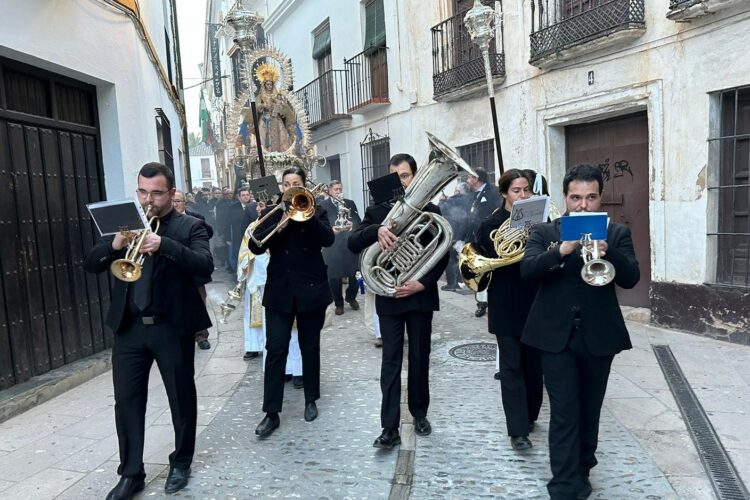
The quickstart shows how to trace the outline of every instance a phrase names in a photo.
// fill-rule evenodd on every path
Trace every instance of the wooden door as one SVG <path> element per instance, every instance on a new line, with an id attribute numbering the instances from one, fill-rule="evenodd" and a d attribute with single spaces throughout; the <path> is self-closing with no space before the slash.
<path id="1" fill-rule="evenodd" d="M 602 209 L 607 211 L 612 222 L 626 224 L 631 230 L 635 251 L 640 267 L 640 282 L 631 290 L 618 289 L 618 296 L 621 305 L 650 307 L 649 294 L 651 279 L 651 260 L 649 230 L 649 165 L 648 124 L 646 112 L 598 122 L 566 127 L 567 161 L 568 168 L 580 163 L 589 163 L 599 167 L 603 174 L 604 182 Z"/>

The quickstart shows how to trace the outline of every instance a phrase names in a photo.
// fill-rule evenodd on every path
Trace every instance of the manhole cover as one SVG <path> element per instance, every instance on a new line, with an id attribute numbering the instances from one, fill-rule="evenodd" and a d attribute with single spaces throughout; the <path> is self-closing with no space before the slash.
<path id="1" fill-rule="evenodd" d="M 482 343 L 475 343 L 463 344 L 450 349 L 449 354 L 456 358 L 469 361 L 496 361 L 496 345 L 492 343 Z"/>

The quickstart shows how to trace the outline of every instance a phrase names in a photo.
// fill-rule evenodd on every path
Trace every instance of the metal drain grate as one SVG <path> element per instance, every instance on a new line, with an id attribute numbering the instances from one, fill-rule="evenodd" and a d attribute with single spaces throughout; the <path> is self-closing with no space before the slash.
<path id="1" fill-rule="evenodd" d="M 486 343 L 480 342 L 482 343 L 472 343 L 459 345 L 449 350 L 450 355 L 456 358 L 468 361 L 495 361 L 497 348 L 496 344 Z"/>
<path id="2" fill-rule="evenodd" d="M 712 484 L 714 490 L 719 500 L 747 500 L 750 496 L 703 408 L 689 384 L 669 346 L 665 345 L 651 345 L 667 382 L 681 412 L 705 470 Z"/>

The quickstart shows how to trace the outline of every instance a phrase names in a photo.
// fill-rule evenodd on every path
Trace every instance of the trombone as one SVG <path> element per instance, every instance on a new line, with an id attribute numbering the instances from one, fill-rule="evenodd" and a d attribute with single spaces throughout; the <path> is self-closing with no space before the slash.
<path id="1" fill-rule="evenodd" d="M 282 211 L 283 215 L 277 224 L 266 236 L 259 240 L 255 235 L 255 231 L 251 232 L 250 236 L 254 243 L 259 246 L 263 246 L 271 237 L 284 229 L 290 220 L 298 222 L 303 222 L 312 218 L 315 214 L 315 199 L 320 193 L 324 184 L 322 183 L 310 189 L 303 187 L 295 187 L 287 189 L 283 194 L 280 203 L 260 219 L 257 222 L 256 228 L 261 227 L 266 220 L 278 211 Z"/>
<path id="2" fill-rule="evenodd" d="M 161 223 L 156 215 L 148 219 L 148 228 L 139 231 L 133 232 L 135 235 L 128 245 L 125 256 L 112 262 L 110 269 L 114 276 L 119 279 L 126 282 L 134 282 L 141 278 L 143 265 L 146 255 L 140 254 L 140 250 L 148 234 L 158 232 Z M 147 218 L 153 207 L 149 204 L 146 210 L 146 216 Z M 152 230 L 152 228 L 155 220 L 155 226 Z"/>

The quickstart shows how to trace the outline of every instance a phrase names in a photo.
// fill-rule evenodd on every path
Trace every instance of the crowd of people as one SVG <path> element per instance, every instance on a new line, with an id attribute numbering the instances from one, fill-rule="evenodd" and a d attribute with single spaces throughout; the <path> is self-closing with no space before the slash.
<path id="1" fill-rule="evenodd" d="M 165 491 L 171 494 L 187 486 L 194 452 L 197 408 L 193 366 L 195 345 L 210 349 L 207 332 L 210 322 L 205 303 L 205 287 L 216 267 L 234 273 L 243 290 L 244 360 L 263 359 L 263 418 L 254 430 L 259 439 L 269 438 L 280 426 L 285 382 L 291 380 L 305 395 L 304 419 L 310 423 L 317 418 L 320 395 L 320 332 L 332 316 L 361 309 L 356 297 L 364 293 L 364 321 L 382 352 L 380 434 L 372 445 L 388 451 L 400 443 L 401 373 L 406 337 L 408 341 L 407 402 L 417 436 L 431 434 L 429 372 L 433 316 L 441 308 L 438 282 L 445 271 L 444 291 L 456 291 L 461 281 L 456 259 L 466 244 L 471 243 L 487 258 L 498 258 L 493 232 L 510 217 L 515 202 L 546 192 L 546 185 L 534 170 L 510 169 L 501 175 L 496 186 L 489 184 L 487 172 L 479 168 L 458 184 L 453 195 L 422 207 L 425 212 L 444 215 L 453 229 L 452 250 L 432 261 L 421 277 L 398 284 L 392 296 L 376 295 L 363 287 L 358 255 L 373 247 L 385 255 L 402 245 L 397 229 L 383 223 L 397 199 L 373 201 L 361 218 L 355 203 L 344 197 L 344 185 L 335 179 L 320 194 L 301 189 L 307 185 L 306 171 L 292 167 L 283 172 L 277 197 L 256 201 L 250 189 L 199 188 L 188 194 L 175 190 L 173 173 L 162 164 L 150 163 L 140 169 L 136 196 L 161 221 L 158 229 L 147 233 L 139 252 L 145 256 L 140 279 L 132 283 L 115 280 L 107 323 L 116 335 L 112 356 L 116 422 L 120 449 L 120 480 L 107 498 L 113 500 L 129 499 L 144 487 L 143 447 L 148 378 L 152 362 L 157 362 L 167 392 L 176 436 Z M 488 332 L 497 339 L 501 397 L 511 449 L 522 452 L 533 446 L 530 436 L 535 428 L 546 387 L 550 404 L 549 443 L 552 477 L 547 486 L 552 499 L 587 498 L 592 492 L 588 473 L 596 464 L 599 417 L 613 356 L 631 345 L 613 287 L 632 288 L 640 279 L 628 227 L 610 222 L 605 239 L 593 243 L 616 271 L 614 282 L 600 287 L 588 286 L 581 278 L 581 241 L 561 241 L 560 220 L 539 223 L 530 229 L 523 260 L 494 269 L 487 289 L 477 297 L 477 316 L 488 315 Z M 600 211 L 603 184 L 601 172 L 591 165 L 576 165 L 566 173 L 562 185 L 567 213 Z M 124 253 L 133 236 L 121 233 L 103 238 L 87 255 L 84 266 L 88 272 L 103 272 Z M 389 172 L 407 189 L 419 173 L 413 156 L 401 152 L 390 159 Z"/>

